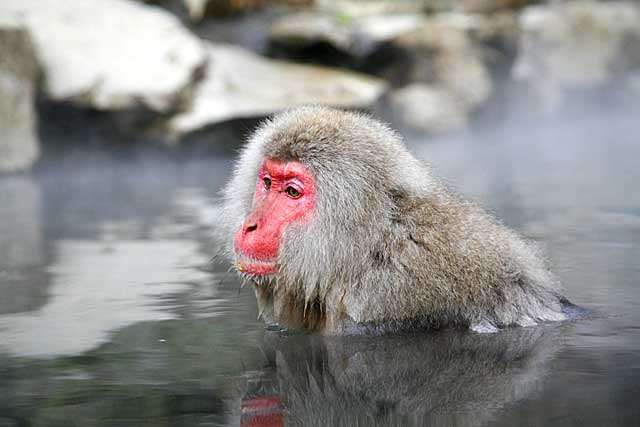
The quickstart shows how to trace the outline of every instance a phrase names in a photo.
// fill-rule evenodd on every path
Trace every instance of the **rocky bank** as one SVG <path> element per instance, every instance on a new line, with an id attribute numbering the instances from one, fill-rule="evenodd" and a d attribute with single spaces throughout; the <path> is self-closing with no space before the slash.
<path id="1" fill-rule="evenodd" d="M 153 140 L 178 143 L 193 133 L 241 119 L 255 119 L 295 105 L 315 103 L 373 111 L 400 128 L 435 134 L 458 132 L 471 126 L 479 115 L 504 103 L 505 93 L 516 94 L 532 113 L 549 114 L 568 106 L 577 93 L 598 95 L 599 91 L 615 87 L 628 97 L 636 97 L 640 92 L 640 5 L 631 1 L 572 1 L 543 4 L 526 1 L 475 0 L 329 1 L 218 1 L 50 0 L 2 0 L 0 10 L 0 171 L 9 172 L 30 169 L 41 150 L 38 133 L 43 124 L 61 120 L 35 105 L 66 105 L 78 110 L 130 118 L 116 122 L 133 141 L 137 135 L 153 135 Z M 240 36 L 260 41 L 256 52 L 241 46 Z"/>

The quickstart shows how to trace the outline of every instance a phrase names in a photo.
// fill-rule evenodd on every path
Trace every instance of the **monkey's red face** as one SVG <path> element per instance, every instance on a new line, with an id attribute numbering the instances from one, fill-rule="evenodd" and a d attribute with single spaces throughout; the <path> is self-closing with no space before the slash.
<path id="1" fill-rule="evenodd" d="M 273 275 L 278 269 L 277 259 L 283 232 L 288 225 L 297 221 L 307 221 L 310 217 L 313 209 L 315 197 L 315 179 L 303 163 L 293 161 L 287 162 L 269 159 L 265 159 L 260 169 L 253 202 L 253 208 L 236 234 L 235 239 L 235 248 L 238 271 L 257 276 Z"/>

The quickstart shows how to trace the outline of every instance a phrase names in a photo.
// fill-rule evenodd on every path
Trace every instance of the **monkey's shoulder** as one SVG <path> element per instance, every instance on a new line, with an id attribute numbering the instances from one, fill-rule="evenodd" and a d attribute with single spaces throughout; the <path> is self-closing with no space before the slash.
<path id="1" fill-rule="evenodd" d="M 478 206 L 461 198 L 454 194 L 440 191 L 426 196 L 410 198 L 406 197 L 397 199 L 392 221 L 411 242 L 423 246 L 436 243 L 446 246 L 456 240 L 461 236 L 471 237 L 489 229 L 493 224 L 490 217 Z"/>
<path id="2" fill-rule="evenodd" d="M 465 295 L 474 290 L 480 293 L 487 293 L 482 289 L 495 289 L 500 288 L 499 284 L 516 285 L 527 279 L 523 276 L 525 268 L 522 261 L 534 263 L 538 258 L 537 252 L 528 250 L 528 244 L 515 233 L 494 219 L 475 203 L 469 202 L 454 194 L 438 193 L 431 196 L 409 200 L 398 208 L 397 215 L 401 217 L 394 233 L 396 265 L 403 265 L 405 274 L 419 282 L 430 282 L 449 283 L 446 288 L 455 287 L 460 295 Z"/>

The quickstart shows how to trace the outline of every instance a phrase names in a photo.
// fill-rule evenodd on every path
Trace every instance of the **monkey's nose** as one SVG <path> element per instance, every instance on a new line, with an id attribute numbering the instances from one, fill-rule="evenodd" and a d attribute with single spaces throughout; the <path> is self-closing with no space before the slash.
<path id="1" fill-rule="evenodd" d="M 245 224 L 245 233 L 252 232 L 256 230 L 257 228 L 257 223 L 253 222 L 251 222 Z"/>

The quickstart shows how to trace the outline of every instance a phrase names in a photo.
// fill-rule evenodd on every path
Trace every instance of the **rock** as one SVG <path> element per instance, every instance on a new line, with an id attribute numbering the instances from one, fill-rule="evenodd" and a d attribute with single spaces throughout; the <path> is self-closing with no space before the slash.
<path id="1" fill-rule="evenodd" d="M 206 15 L 220 16 L 253 10 L 264 5 L 264 0 L 182 0 L 188 12 L 190 19 L 195 22 L 202 20 Z"/>
<path id="2" fill-rule="evenodd" d="M 449 12 L 453 11 L 462 12 L 487 13 L 521 8 L 529 4 L 538 2 L 541 0 L 369 0 L 365 1 L 359 0 L 315 0 L 320 9 L 336 14 L 343 14 L 356 17 L 376 15 L 381 16 L 396 13 L 424 13 Z"/>
<path id="3" fill-rule="evenodd" d="M 406 14 L 376 15 L 354 18 L 329 13 L 315 12 L 302 12 L 283 16 L 272 25 L 270 33 L 270 42 L 280 50 L 291 50 L 295 52 L 321 44 L 326 44 L 338 51 L 356 57 L 361 57 L 371 52 L 377 45 L 398 35 L 416 28 L 424 21 L 424 16 L 417 14 Z"/>
<path id="4" fill-rule="evenodd" d="M 446 0 L 370 0 L 366 1 L 358 0 L 316 0 L 315 2 L 319 10 L 336 15 L 355 18 L 367 16 L 387 16 L 395 14 L 415 14 L 422 13 L 427 3 L 435 1 L 438 2 Z"/>
<path id="5" fill-rule="evenodd" d="M 456 10 L 460 10 L 468 12 L 486 13 L 499 11 L 507 9 L 518 9 L 528 5 L 529 4 L 534 3 L 538 0 L 453 0 L 452 5 Z"/>
<path id="6" fill-rule="evenodd" d="M 289 56 L 298 57 L 299 50 L 323 43 L 358 60 L 344 63 L 359 70 L 363 70 L 384 78 L 399 90 L 388 98 L 391 112 L 399 124 L 418 130 L 439 133 L 464 128 L 468 120 L 466 116 L 482 109 L 496 92 L 494 83 L 503 80 L 503 76 L 508 76 L 515 58 L 519 34 L 517 15 L 511 12 L 492 13 L 487 15 L 453 12 L 426 15 L 418 14 L 393 15 L 362 14 L 346 20 L 334 14 L 302 13 L 285 17 L 273 25 L 271 32 L 272 42 L 288 50 Z M 448 120 L 429 107 L 420 108 L 420 99 L 432 101 L 454 115 Z M 408 106 L 415 102 L 421 111 L 412 112 Z"/>
<path id="7" fill-rule="evenodd" d="M 467 124 L 468 105 L 456 99 L 450 91 L 440 88 L 421 83 L 414 83 L 391 93 L 389 100 L 389 106 L 392 110 L 394 122 L 401 127 L 416 131 L 437 134 L 461 130 L 465 128 Z"/>
<path id="8" fill-rule="evenodd" d="M 492 88 L 492 84 L 483 50 L 473 42 L 469 33 L 472 26 L 472 16 L 457 14 L 438 14 L 415 30 L 396 37 L 390 44 L 390 49 L 401 52 L 402 61 L 391 61 L 386 69 L 380 73 L 399 86 L 417 82 L 426 83 L 450 92 L 454 98 L 465 105 L 465 110 L 471 110 L 479 106 L 489 98 Z"/>
<path id="9" fill-rule="evenodd" d="M 485 57 L 488 57 L 490 63 L 494 62 L 495 56 L 506 55 L 515 57 L 515 53 L 517 49 L 520 35 L 520 31 L 518 19 L 518 14 L 511 12 L 497 12 L 488 14 L 471 14 L 457 15 L 465 18 L 457 20 L 460 29 L 465 31 L 472 40 L 485 50 Z"/>
<path id="10" fill-rule="evenodd" d="M 36 130 L 35 96 L 38 73 L 38 67 L 33 46 L 26 30 L 15 26 L 3 24 L 0 20 L 0 172 L 14 172 L 28 169 L 37 159 L 39 155 L 39 143 Z"/>
<path id="11" fill-rule="evenodd" d="M 204 16 L 206 11 L 207 5 L 211 0 L 184 0 L 184 4 L 188 12 L 189 16 L 192 21 L 200 21 Z"/>
<path id="12" fill-rule="evenodd" d="M 572 2 L 532 6 L 525 9 L 522 13 L 520 19 L 522 34 L 518 58 L 513 71 L 514 78 L 528 85 L 531 90 L 541 98 L 544 105 L 550 109 L 556 108 L 563 100 L 565 91 L 571 89 L 585 89 L 603 86 L 624 80 L 627 72 L 640 68 L 640 6 L 631 2 L 619 2 L 571 1 Z"/>
<path id="13" fill-rule="evenodd" d="M 168 124 L 168 131 L 174 136 L 179 136 L 206 126 L 237 118 L 248 118 L 265 116 L 286 108 L 301 104 L 316 103 L 348 108 L 366 108 L 371 106 L 385 90 L 385 84 L 378 79 L 350 72 L 321 67 L 295 64 L 287 62 L 267 59 L 241 48 L 228 45 L 210 44 L 208 48 L 209 65 L 202 83 L 196 88 L 194 100 L 190 109 L 173 117 Z"/>
<path id="14" fill-rule="evenodd" d="M 187 98 L 195 75 L 205 66 L 206 54 L 201 42 L 187 31 L 174 16 L 157 7 L 123 0 L 1 0 L 0 5 L 0 19 L 22 23 L 27 27 L 34 41 L 38 58 L 43 66 L 45 95 L 56 101 L 69 101 L 79 105 L 103 110 L 148 109 L 156 112 L 165 113 L 178 109 Z"/>
<path id="15" fill-rule="evenodd" d="M 396 90 L 389 98 L 389 104 L 390 114 L 400 126 L 436 133 L 460 130 L 466 127 L 471 115 L 478 117 L 502 102 L 503 83 L 509 75 L 515 56 L 519 33 L 517 15 L 511 12 L 502 12 L 485 15 L 453 12 L 432 14 L 417 28 L 397 36 L 382 45 L 369 59 L 371 66 L 368 71 L 389 81 Z M 433 110 L 433 105 L 439 105 L 447 114 L 441 114 Z M 421 99 L 425 100 L 425 105 L 421 105 Z"/>
<path id="16" fill-rule="evenodd" d="M 305 47 L 320 43 L 326 43 L 337 49 L 345 52 L 349 52 L 353 49 L 355 44 L 353 26 L 346 22 L 341 22 L 338 18 L 333 16 L 309 12 L 293 14 L 283 16 L 272 25 L 270 33 L 271 42 L 282 46 Z"/>

